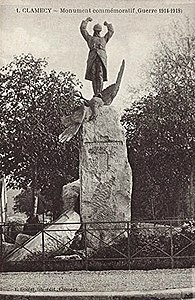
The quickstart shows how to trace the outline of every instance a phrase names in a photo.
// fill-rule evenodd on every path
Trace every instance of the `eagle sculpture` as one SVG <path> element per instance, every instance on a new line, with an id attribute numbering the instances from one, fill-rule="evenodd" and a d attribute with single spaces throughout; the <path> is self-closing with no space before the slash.
<path id="1" fill-rule="evenodd" d="M 73 136 L 77 133 L 84 121 L 86 113 L 86 107 L 90 107 L 91 111 L 91 115 L 88 121 L 95 120 L 98 114 L 99 107 L 101 107 L 104 105 L 110 105 L 117 94 L 118 93 L 122 78 L 124 70 L 125 65 L 125 61 L 123 60 L 115 83 L 109 86 L 103 90 L 101 94 L 94 96 L 91 100 L 87 100 L 83 97 L 81 93 L 80 94 L 80 100 L 81 100 L 83 105 L 82 105 L 69 116 L 66 116 L 62 117 L 61 121 L 64 126 L 64 131 L 60 134 L 59 139 L 59 141 L 63 143 L 66 142 L 70 141 Z"/>

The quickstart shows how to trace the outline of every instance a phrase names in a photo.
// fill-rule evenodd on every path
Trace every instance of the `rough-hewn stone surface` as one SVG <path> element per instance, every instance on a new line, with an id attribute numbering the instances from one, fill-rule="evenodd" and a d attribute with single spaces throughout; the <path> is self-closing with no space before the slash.
<path id="1" fill-rule="evenodd" d="M 81 150 L 80 164 L 81 197 L 80 202 L 82 222 L 113 222 L 130 221 L 131 215 L 130 211 L 132 182 L 132 175 L 130 166 L 127 159 L 127 153 L 125 137 L 119 122 L 119 117 L 114 108 L 105 106 L 100 109 L 96 121 L 84 122 L 83 127 L 83 142 Z M 121 232 L 120 228 L 124 228 L 124 225 L 115 224 L 96 224 L 87 226 L 88 230 L 97 237 L 93 237 L 89 232 L 87 238 L 90 246 L 98 248 L 108 243 Z M 114 228 L 120 229 L 114 232 Z M 101 229 L 108 228 L 108 231 Z"/>
<path id="2" fill-rule="evenodd" d="M 71 243 L 71 241 L 74 237 L 76 232 L 80 227 L 80 216 L 76 212 L 70 211 L 60 217 L 56 222 L 50 225 L 44 229 L 44 234 L 41 232 L 39 233 L 24 244 L 22 248 L 16 250 L 9 256 L 8 261 L 13 261 L 30 260 L 30 259 L 34 260 L 39 259 L 43 252 L 43 244 L 44 246 L 44 251 L 46 258 L 56 252 L 61 248 L 68 243 Z"/>
<path id="3" fill-rule="evenodd" d="M 1 252 L 2 252 L 2 256 L 5 257 L 12 251 L 15 249 L 15 245 L 10 243 L 4 242 L 3 240 L 1 247 L 2 247 Z"/>
<path id="4" fill-rule="evenodd" d="M 18 247 L 23 244 L 27 241 L 33 237 L 30 235 L 25 234 L 21 233 L 17 235 L 16 238 L 15 243 L 16 247 Z"/>
<path id="5" fill-rule="evenodd" d="M 76 180 L 78 181 L 75 181 L 63 186 L 62 194 L 63 208 L 63 212 L 66 212 L 71 210 L 74 211 L 79 212 L 79 204 L 80 186 L 80 180 Z"/>

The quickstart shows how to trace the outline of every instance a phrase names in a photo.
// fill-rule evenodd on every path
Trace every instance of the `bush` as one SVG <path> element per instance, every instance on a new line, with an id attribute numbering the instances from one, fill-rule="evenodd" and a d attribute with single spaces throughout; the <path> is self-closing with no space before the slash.
<path id="1" fill-rule="evenodd" d="M 116 261 L 120 259 L 126 259 L 126 267 L 133 269 L 146 269 L 165 268 L 178 267 L 182 268 L 187 267 L 191 267 L 195 262 L 195 222 L 189 221 L 178 227 L 174 227 L 158 225 L 151 228 L 138 224 L 137 225 L 133 224 L 131 228 L 129 247 L 128 244 L 128 238 L 122 238 L 119 242 L 98 250 L 93 256 L 94 260 L 99 259 L 111 259 Z"/>

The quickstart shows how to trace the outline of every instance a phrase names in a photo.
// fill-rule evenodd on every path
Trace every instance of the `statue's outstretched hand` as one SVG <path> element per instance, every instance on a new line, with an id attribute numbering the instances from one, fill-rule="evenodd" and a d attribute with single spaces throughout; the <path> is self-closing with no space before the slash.
<path id="1" fill-rule="evenodd" d="M 89 17 L 85 20 L 88 22 L 90 22 L 94 20 L 90 17 Z"/>

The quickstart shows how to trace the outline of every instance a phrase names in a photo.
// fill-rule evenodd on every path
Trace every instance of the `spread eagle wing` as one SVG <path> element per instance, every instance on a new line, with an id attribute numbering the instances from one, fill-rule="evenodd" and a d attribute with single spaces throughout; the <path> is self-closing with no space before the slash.
<path id="1" fill-rule="evenodd" d="M 105 89 L 102 92 L 102 99 L 104 103 L 104 105 L 110 105 L 117 94 L 119 89 L 122 78 L 124 72 L 125 64 L 125 60 L 123 60 L 121 66 L 115 83 L 109 86 Z"/>
<path id="2" fill-rule="evenodd" d="M 59 135 L 59 141 L 63 143 L 66 142 L 70 141 L 73 136 L 77 133 L 81 126 L 83 122 L 85 115 L 85 108 L 83 104 L 81 107 L 80 107 L 71 114 L 72 115 L 62 117 L 61 120 L 61 121 L 65 128 L 63 132 Z"/>
<path id="3" fill-rule="evenodd" d="M 81 126 L 85 117 L 85 105 L 89 107 L 89 101 L 82 97 L 81 93 L 80 98 L 84 100 L 84 102 L 82 106 L 81 106 L 74 112 L 69 116 L 66 116 L 62 117 L 61 121 L 65 128 L 63 132 L 59 135 L 59 141 L 63 143 L 66 142 L 70 141 L 73 136 L 77 133 Z M 102 92 L 102 99 L 104 103 L 104 105 L 110 105 L 117 94 L 119 89 L 123 74 L 125 65 L 125 61 L 123 60 L 115 83 L 109 86 L 105 89 Z"/>

